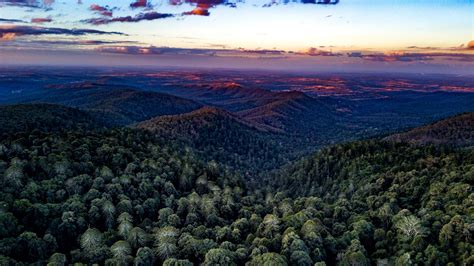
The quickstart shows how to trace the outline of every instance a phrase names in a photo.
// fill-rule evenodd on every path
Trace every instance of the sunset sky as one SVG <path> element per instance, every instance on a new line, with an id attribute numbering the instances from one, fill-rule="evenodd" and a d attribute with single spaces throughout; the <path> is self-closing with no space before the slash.
<path id="1" fill-rule="evenodd" d="M 0 56 L 6 64 L 67 65 L 121 65 L 223 67 L 287 68 L 323 70 L 363 68 L 368 70 L 372 69 L 403 70 L 463 73 L 474 68 L 474 0 L 370 0 L 333 0 L 277 1 L 267 0 L 245 1 L 203 0 L 136 1 L 132 0 L 109 1 L 95 0 L 0 0 Z"/>

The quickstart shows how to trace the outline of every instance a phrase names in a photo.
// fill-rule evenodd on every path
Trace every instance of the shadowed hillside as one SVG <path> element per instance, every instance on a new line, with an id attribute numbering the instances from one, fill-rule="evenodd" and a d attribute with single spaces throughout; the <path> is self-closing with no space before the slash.
<path id="1" fill-rule="evenodd" d="M 407 132 L 393 135 L 386 138 L 386 140 L 401 142 L 407 142 L 419 144 L 445 144 L 459 146 L 469 146 L 474 144 L 474 113 L 467 113 L 445 119 L 427 126 L 416 128 Z"/>
<path id="2" fill-rule="evenodd" d="M 315 135 L 324 134 L 323 131 L 329 131 L 336 126 L 336 121 L 335 112 L 321 101 L 310 97 L 300 92 L 284 92 L 282 93 L 275 93 L 273 100 L 266 104 L 252 109 L 239 112 L 238 115 L 245 119 L 254 123 L 275 131 L 301 135 L 305 134 L 310 135 Z"/>
<path id="3" fill-rule="evenodd" d="M 93 111 L 101 114 L 109 119 L 113 124 L 124 125 L 146 120 L 156 116 L 177 114 L 189 112 L 199 108 L 202 105 L 193 101 L 162 93 L 143 91 L 109 85 L 90 83 L 79 83 L 75 84 L 55 85 L 50 86 L 44 94 L 30 100 L 35 101 L 57 103 L 65 105 Z"/>
<path id="4" fill-rule="evenodd" d="M 284 145 L 282 136 L 263 131 L 254 126 L 250 123 L 229 112 L 219 109 L 211 107 L 204 107 L 190 113 L 180 115 L 159 117 L 137 124 L 138 128 L 150 130 L 165 139 L 179 141 L 199 152 L 205 158 L 215 160 L 233 168 L 242 170 L 246 172 L 262 171 L 287 162 L 289 158 L 285 158 Z"/>
<path id="5" fill-rule="evenodd" d="M 8 133 L 29 132 L 35 130 L 50 131 L 54 131 L 70 129 L 90 129 L 103 126 L 96 117 L 86 112 L 77 109 L 51 104 L 19 104 L 13 105 L 0 106 L 0 133 Z"/>

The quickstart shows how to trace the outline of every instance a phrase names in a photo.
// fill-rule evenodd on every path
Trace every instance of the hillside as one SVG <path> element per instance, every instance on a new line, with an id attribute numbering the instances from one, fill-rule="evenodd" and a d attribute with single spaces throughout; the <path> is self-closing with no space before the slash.
<path id="1" fill-rule="evenodd" d="M 223 83 L 221 82 L 216 82 L 211 84 L 183 85 L 170 90 L 170 92 L 181 97 L 198 100 L 198 101 L 234 112 L 240 111 L 257 107 L 265 104 L 275 99 L 275 93 L 264 89 L 256 88 L 248 88 L 234 82 Z"/>
<path id="2" fill-rule="evenodd" d="M 399 142 L 407 142 L 419 144 L 444 144 L 458 146 L 470 146 L 474 145 L 474 113 L 467 113 L 448 118 L 426 126 L 413 129 L 408 132 L 392 135 L 384 139 Z"/>
<path id="3" fill-rule="evenodd" d="M 273 100 L 264 105 L 251 109 L 236 113 L 242 118 L 255 124 L 258 124 L 270 130 L 291 134 L 304 135 L 302 134 L 315 135 L 328 133 L 332 135 L 331 129 L 336 126 L 337 120 L 334 111 L 319 100 L 308 96 L 300 92 L 280 92 L 275 94 Z"/>
<path id="4" fill-rule="evenodd" d="M 472 178 L 474 174 L 474 150 L 438 148 L 375 140 L 334 145 L 290 165 L 278 173 L 250 186 L 238 175 L 206 159 L 206 155 L 172 140 L 182 135 L 198 146 L 200 137 L 210 142 L 199 147 L 207 152 L 225 156 L 227 148 L 260 151 L 265 147 L 254 130 L 227 112 L 211 108 L 205 108 L 188 114 L 156 118 L 140 126 L 154 131 L 126 128 L 62 132 L 38 130 L 5 135 L 0 141 L 0 244 L 0 265 L 38 264 L 161 265 L 379 265 L 472 265 L 474 261 L 472 237 Z M 228 157 L 238 165 L 240 159 L 255 155 Z M 279 151 L 270 150 L 264 153 L 275 159 Z M 274 139 L 272 134 L 262 140 Z"/>
<path id="5" fill-rule="evenodd" d="M 85 109 L 99 113 L 108 119 L 113 121 L 114 124 L 125 125 L 149 119 L 157 116 L 166 115 L 179 114 L 192 111 L 201 107 L 199 103 L 163 93 L 152 92 L 101 84 L 91 83 L 75 83 L 70 84 L 50 86 L 41 94 L 30 101 L 55 103 L 78 108 Z"/>
<path id="6" fill-rule="evenodd" d="M 51 131 L 55 131 L 71 129 L 89 129 L 103 126 L 95 116 L 83 111 L 76 109 L 53 104 L 18 104 L 16 105 L 8 105 L 0 106 L 0 133 L 10 133 L 29 132 L 33 130 Z"/>
<path id="7" fill-rule="evenodd" d="M 399 265 L 419 264 L 446 265 L 449 261 L 458 264 L 472 264 L 474 260 L 472 251 L 474 247 L 469 237 L 474 231 L 469 227 L 474 221 L 471 214 L 472 180 L 474 172 L 474 150 L 444 150 L 433 147 L 417 147 L 404 143 L 396 143 L 373 140 L 336 145 L 326 148 L 309 157 L 292 164 L 277 175 L 268 180 L 270 194 L 279 191 L 280 195 L 275 195 L 275 204 L 283 212 L 290 210 L 286 220 L 293 220 L 304 215 L 295 211 L 295 203 L 313 200 L 317 206 L 315 210 L 321 239 L 322 238 L 326 263 L 332 264 L 339 263 L 346 265 L 370 265 L 369 261 Z M 347 246 L 345 251 L 334 251 Z"/>
<path id="8" fill-rule="evenodd" d="M 204 158 L 217 161 L 231 167 L 236 170 L 242 170 L 245 172 L 252 172 L 270 169 L 287 162 L 289 158 L 285 158 L 283 139 L 284 137 L 263 131 L 254 126 L 250 123 L 241 119 L 232 113 L 213 107 L 204 107 L 195 111 L 185 114 L 172 116 L 165 116 L 159 117 L 137 124 L 137 128 L 153 131 L 163 139 L 178 141 L 198 152 Z"/>

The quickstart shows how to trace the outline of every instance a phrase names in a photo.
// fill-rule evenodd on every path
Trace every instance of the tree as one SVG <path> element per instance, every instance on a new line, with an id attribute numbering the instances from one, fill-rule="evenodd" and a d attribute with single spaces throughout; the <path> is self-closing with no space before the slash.
<path id="1" fill-rule="evenodd" d="M 261 225 L 261 227 L 263 235 L 267 236 L 271 238 L 272 238 L 274 234 L 278 232 L 280 229 L 280 222 L 279 218 L 272 214 L 269 214 L 265 216 Z"/>
<path id="2" fill-rule="evenodd" d="M 83 248 L 85 257 L 87 258 L 92 262 L 98 262 L 103 260 L 107 255 L 107 250 L 106 252 L 107 247 L 104 246 L 103 240 L 103 235 L 98 229 L 94 228 L 89 228 L 84 232 L 80 238 L 80 243 L 82 250 Z"/>
<path id="3" fill-rule="evenodd" d="M 112 245 L 110 249 L 114 259 L 118 264 L 123 265 L 127 265 L 132 259 L 131 255 L 130 257 L 131 252 L 131 248 L 128 242 L 121 240 L 119 240 Z"/>
<path id="4" fill-rule="evenodd" d="M 313 265 L 312 259 L 310 257 L 306 252 L 299 250 L 292 252 L 290 258 L 290 264 L 295 265 L 305 265 L 309 266 Z"/>
<path id="5" fill-rule="evenodd" d="M 370 266 L 370 262 L 368 258 L 367 257 L 367 253 L 363 246 L 360 244 L 359 240 L 352 240 L 351 244 L 348 248 L 344 253 L 341 260 L 340 264 L 344 266 Z"/>
<path id="6" fill-rule="evenodd" d="M 119 235 L 120 235 L 125 239 L 127 238 L 129 234 L 133 227 L 132 222 L 133 219 L 131 215 L 126 212 L 122 213 L 121 213 L 117 219 L 118 223 L 119 221 L 118 231 Z"/>
<path id="7" fill-rule="evenodd" d="M 142 229 L 139 227 L 133 227 L 135 228 L 131 229 L 129 233 L 128 232 L 127 240 L 131 245 L 132 247 L 136 249 L 140 247 L 144 247 L 147 243 L 149 238 L 147 233 Z"/>
<path id="8" fill-rule="evenodd" d="M 284 257 L 276 253 L 263 253 L 265 254 L 258 255 L 254 257 L 253 257 L 251 261 L 246 263 L 246 266 L 286 266 L 288 265 Z"/>
<path id="9" fill-rule="evenodd" d="M 155 243 L 155 248 L 156 252 L 160 258 L 165 259 L 172 257 L 177 251 L 177 239 L 179 232 L 177 229 L 171 226 L 167 226 L 156 230 L 154 235 Z"/>
<path id="10" fill-rule="evenodd" d="M 7 186 L 11 186 L 14 188 L 18 188 L 22 186 L 22 180 L 24 176 L 23 163 L 21 163 L 21 161 L 17 159 L 13 159 L 10 167 L 6 169 L 3 180 L 2 185 Z"/>
<path id="11" fill-rule="evenodd" d="M 65 266 L 67 262 L 67 259 L 65 255 L 60 253 L 55 253 L 49 258 L 47 266 Z"/>
<path id="12" fill-rule="evenodd" d="M 136 256 L 134 260 L 134 265 L 137 266 L 142 266 L 153 265 L 155 260 L 155 258 L 153 252 L 150 248 L 146 247 L 143 247 L 139 248 L 136 254 Z"/>
<path id="13" fill-rule="evenodd" d="M 209 266 L 214 265 L 228 265 L 230 266 L 237 265 L 235 259 L 236 261 L 235 255 L 233 252 L 225 249 L 219 248 L 215 248 L 210 250 L 206 253 L 205 258 L 203 265 Z"/>
<path id="14" fill-rule="evenodd" d="M 422 235 L 424 233 L 424 229 L 421 225 L 421 220 L 416 217 L 412 215 L 402 217 L 400 221 L 396 224 L 396 226 L 402 233 L 403 234 L 410 239 L 418 235 Z"/>
<path id="15" fill-rule="evenodd" d="M 112 228 L 114 223 L 115 207 L 110 201 L 106 200 L 103 204 L 102 207 L 102 211 L 105 217 L 106 221 L 106 225 L 108 229 L 110 229 Z"/>
<path id="16" fill-rule="evenodd" d="M 192 265 L 194 264 L 187 260 L 180 260 L 173 258 L 169 258 L 171 259 L 166 259 L 163 264 L 163 266 L 194 266 Z"/>

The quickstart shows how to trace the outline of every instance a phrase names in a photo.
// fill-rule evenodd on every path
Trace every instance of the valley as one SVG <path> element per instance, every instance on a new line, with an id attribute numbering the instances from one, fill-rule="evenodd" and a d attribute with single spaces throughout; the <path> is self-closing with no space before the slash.
<path id="1" fill-rule="evenodd" d="M 427 263 L 431 265 L 470 264 L 474 262 L 473 251 L 472 182 L 474 174 L 474 83 L 460 77 L 369 77 L 362 75 L 303 76 L 295 77 L 289 74 L 224 72 L 213 74 L 195 71 L 138 71 L 75 69 L 45 69 L 34 71 L 10 69 L 1 73 L 0 138 L 0 265 L 13 265 L 78 263 L 108 265 L 404 265 Z"/>

